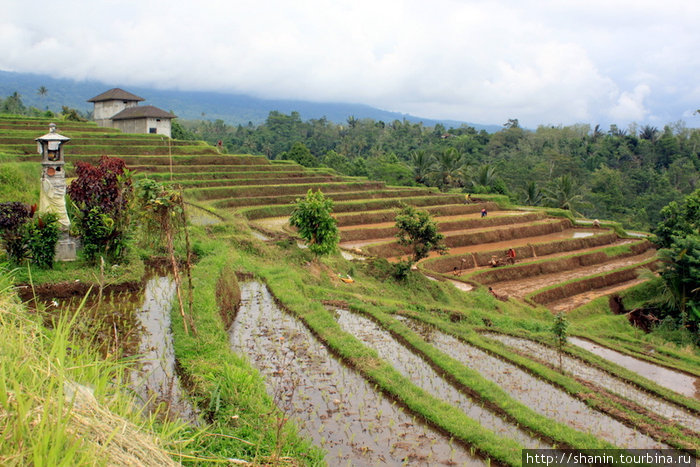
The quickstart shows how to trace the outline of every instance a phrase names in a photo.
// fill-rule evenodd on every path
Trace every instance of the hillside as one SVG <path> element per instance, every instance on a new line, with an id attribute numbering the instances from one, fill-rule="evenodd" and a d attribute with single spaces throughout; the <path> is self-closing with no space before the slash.
<path id="1" fill-rule="evenodd" d="M 72 139 L 65 149 L 69 177 L 77 161 L 97 162 L 103 155 L 122 157 L 136 178 L 182 186 L 197 260 L 192 269 L 194 332 L 187 332 L 171 292 L 164 299 L 170 324 L 158 340 L 172 340 L 173 352 L 162 357 L 178 369 L 169 386 L 178 385 L 196 410 L 207 434 L 179 434 L 187 455 L 267 463 L 284 462 L 315 466 L 324 454 L 327 465 L 409 464 L 414 465 L 522 465 L 522 448 L 594 448 L 677 449 L 693 455 L 700 446 L 700 354 L 695 346 L 678 346 L 632 326 L 628 316 L 613 314 L 608 305 L 609 294 L 618 294 L 629 309 L 645 291 L 637 271 L 656 268 L 656 251 L 645 238 L 628 234 L 615 223 L 596 226 L 563 210 L 509 205 L 503 196 L 443 193 L 434 188 L 398 187 L 360 177 L 342 176 L 328 168 L 306 168 L 291 161 L 271 161 L 262 156 L 224 154 L 203 142 L 163 140 L 160 136 L 123 134 L 87 123 L 58 122 L 58 131 Z M 394 278 L 391 264 L 410 252 L 396 242 L 395 214 L 403 204 L 428 211 L 445 237 L 449 254 L 429 256 L 405 279 Z M 318 188 L 334 203 L 333 213 L 340 230 L 340 253 L 315 259 L 287 222 L 295 200 Z M 25 173 L 38 162 L 33 138 L 44 133 L 49 120 L 0 116 L 0 169 Z M 103 308 L 102 316 L 120 315 L 153 298 L 140 296 L 128 300 L 114 292 L 115 309 Z M 60 264 L 52 274 L 38 272 L 38 282 L 74 281 L 76 270 Z M 567 317 L 569 342 L 558 348 L 552 330 L 555 312 Z M 516 259 L 508 264 L 506 250 L 513 248 Z M 155 250 L 141 250 L 142 258 L 158 254 Z M 50 285 L 43 299 L 54 300 Z M 98 277 L 99 270 L 82 265 Z M 167 271 L 155 275 L 167 281 Z"/>
<path id="2" fill-rule="evenodd" d="M 405 119 L 411 122 L 422 122 L 428 127 L 440 122 L 447 127 L 458 127 L 463 124 L 492 132 L 501 129 L 500 125 L 494 125 L 430 119 L 374 108 L 367 105 L 350 103 L 327 103 L 303 101 L 262 99 L 252 96 L 211 92 L 200 92 L 156 89 L 133 86 L 127 86 L 128 90 L 147 99 L 149 104 L 174 112 L 180 119 L 195 120 L 212 120 L 220 119 L 231 125 L 254 123 L 258 124 L 264 122 L 270 111 L 278 111 L 284 113 L 298 112 L 303 119 L 318 119 L 325 116 L 330 122 L 345 123 L 349 115 L 359 119 L 366 118 L 388 122 Z M 64 105 L 85 111 L 91 111 L 92 107 L 85 101 L 107 90 L 121 85 L 95 82 L 58 79 L 49 76 L 0 71 L 0 96 L 6 96 L 18 91 L 27 105 L 43 109 L 48 108 L 56 112 Z M 44 96 L 37 95 L 37 89 L 42 86 L 46 87 L 49 92 Z"/>

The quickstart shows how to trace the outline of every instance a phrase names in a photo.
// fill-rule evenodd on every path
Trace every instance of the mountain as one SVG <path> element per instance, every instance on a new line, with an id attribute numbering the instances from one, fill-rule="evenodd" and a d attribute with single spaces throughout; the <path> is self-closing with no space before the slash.
<path id="1" fill-rule="evenodd" d="M 213 120 L 220 119 L 229 124 L 259 124 L 266 119 L 270 111 L 274 110 L 287 114 L 297 110 L 303 120 L 317 119 L 325 116 L 328 120 L 342 124 L 351 115 L 359 119 L 366 118 L 388 122 L 405 119 L 412 122 L 420 122 L 429 127 L 441 122 L 446 128 L 458 127 L 463 124 L 491 132 L 502 129 L 497 125 L 486 125 L 450 120 L 439 120 L 422 118 L 406 114 L 378 109 L 367 105 L 346 103 L 318 103 L 306 101 L 262 99 L 244 95 L 212 92 L 165 90 L 91 81 L 78 81 L 54 78 L 47 75 L 9 72 L 0 70 L 0 97 L 5 97 L 15 92 L 20 94 L 25 105 L 57 111 L 64 105 L 85 111 L 93 110 L 87 100 L 111 88 L 120 87 L 146 99 L 146 103 L 171 111 L 184 120 L 201 119 Z M 38 96 L 37 91 L 42 85 L 49 90 L 45 96 Z"/>

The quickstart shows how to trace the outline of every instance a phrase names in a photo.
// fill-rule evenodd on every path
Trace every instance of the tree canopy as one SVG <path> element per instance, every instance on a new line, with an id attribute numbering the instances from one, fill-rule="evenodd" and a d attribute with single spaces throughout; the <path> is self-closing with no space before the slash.
<path id="1" fill-rule="evenodd" d="M 316 192 L 309 189 L 305 198 L 296 200 L 296 204 L 289 220 L 290 225 L 297 228 L 300 236 L 304 239 L 310 250 L 316 256 L 328 254 L 335 251 L 340 238 L 336 220 L 331 215 L 333 207 L 333 201 L 323 195 L 320 189 Z"/>

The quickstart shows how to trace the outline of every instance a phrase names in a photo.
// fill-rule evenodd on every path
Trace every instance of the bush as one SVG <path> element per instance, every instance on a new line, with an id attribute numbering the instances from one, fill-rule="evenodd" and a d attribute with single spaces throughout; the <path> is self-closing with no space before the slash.
<path id="1" fill-rule="evenodd" d="M 0 238 L 7 253 L 8 258 L 12 263 L 19 264 L 27 257 L 28 249 L 24 233 L 24 226 L 31 217 L 33 212 L 27 205 L 17 202 L 0 203 Z"/>
<path id="2" fill-rule="evenodd" d="M 16 202 L 0 203 L 0 238 L 10 261 L 15 264 L 19 264 L 26 259 L 30 259 L 35 264 L 44 268 L 53 268 L 56 244 L 59 236 L 59 230 L 56 213 L 44 213 L 34 218 L 35 205 L 30 207 L 22 203 Z"/>
<path id="3" fill-rule="evenodd" d="M 298 199 L 289 220 L 290 225 L 297 228 L 301 237 L 305 240 L 311 252 L 316 256 L 332 253 L 336 250 L 340 237 L 336 221 L 331 215 L 333 208 L 333 201 L 325 197 L 319 189 L 315 194 L 310 188 L 304 199 Z"/>
<path id="4" fill-rule="evenodd" d="M 44 213 L 33 220 L 25 224 L 25 235 L 26 241 L 32 262 L 42 268 L 53 268 L 56 246 L 59 236 L 59 227 L 57 214 L 52 213 Z"/>
<path id="5" fill-rule="evenodd" d="M 68 186 L 68 194 L 79 212 L 76 220 L 76 224 L 83 243 L 83 257 L 92 263 L 100 256 L 105 256 L 110 262 L 118 261 L 126 254 L 127 234 L 129 227 L 129 204 L 132 197 L 131 175 L 122 159 L 103 156 L 98 166 L 80 162 L 76 163 L 77 178 Z"/>

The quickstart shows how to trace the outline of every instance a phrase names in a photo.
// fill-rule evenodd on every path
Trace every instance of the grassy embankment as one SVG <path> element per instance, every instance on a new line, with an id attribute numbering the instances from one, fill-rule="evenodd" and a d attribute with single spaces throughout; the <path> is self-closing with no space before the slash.
<path id="1" fill-rule="evenodd" d="M 103 359 L 85 343 L 70 339 L 70 329 L 81 316 L 78 312 L 71 321 L 60 319 L 54 329 L 46 329 L 38 321 L 38 316 L 29 314 L 12 293 L 9 274 L 3 269 L 0 274 L 0 376 L 0 463 L 4 465 L 94 465 L 106 463 L 127 465 L 175 465 L 175 461 L 190 457 L 188 444 L 195 432 L 181 423 L 164 421 L 155 414 L 144 416 L 124 389 L 127 381 L 127 365 L 122 361 Z"/>

